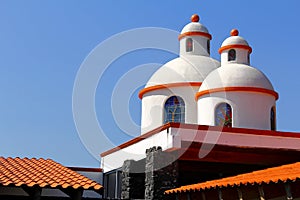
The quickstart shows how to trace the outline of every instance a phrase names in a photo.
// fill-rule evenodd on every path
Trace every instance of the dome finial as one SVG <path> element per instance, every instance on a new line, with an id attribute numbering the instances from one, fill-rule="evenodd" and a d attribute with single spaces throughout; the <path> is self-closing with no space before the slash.
<path id="1" fill-rule="evenodd" d="M 239 31 L 236 29 L 232 29 L 230 33 L 231 36 L 238 36 L 239 35 Z"/>
<path id="2" fill-rule="evenodd" d="M 199 15 L 195 14 L 191 16 L 191 22 L 199 22 L 200 18 Z"/>

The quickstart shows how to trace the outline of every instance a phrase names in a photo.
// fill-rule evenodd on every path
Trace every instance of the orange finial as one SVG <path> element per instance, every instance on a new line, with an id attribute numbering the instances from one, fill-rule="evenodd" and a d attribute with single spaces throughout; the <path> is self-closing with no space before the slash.
<path id="1" fill-rule="evenodd" d="M 200 18 L 199 19 L 199 15 L 195 14 L 191 16 L 191 22 L 199 22 Z"/>
<path id="2" fill-rule="evenodd" d="M 232 29 L 230 33 L 231 36 L 238 36 L 239 35 L 239 31 L 236 29 Z"/>

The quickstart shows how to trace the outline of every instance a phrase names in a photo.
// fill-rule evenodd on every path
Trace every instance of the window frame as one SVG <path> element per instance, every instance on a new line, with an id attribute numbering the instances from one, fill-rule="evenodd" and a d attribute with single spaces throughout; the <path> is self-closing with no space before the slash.
<path id="1" fill-rule="evenodd" d="M 216 106 L 214 111 L 215 117 L 215 126 L 230 127 L 232 127 L 233 123 L 233 113 L 231 105 L 225 102 L 221 102 L 223 103 L 220 103 Z M 219 112 L 219 110 L 223 109 L 223 111 L 225 106 L 225 113 L 223 113 L 223 117 L 225 117 L 224 122 L 222 122 L 222 125 L 219 121 L 219 118 L 218 118 L 220 110 Z M 229 113 L 230 115 L 229 119 L 226 120 L 226 117 L 228 117 Z"/>
<path id="2" fill-rule="evenodd" d="M 186 50 L 186 52 L 193 52 L 194 48 L 194 43 L 192 38 L 187 38 L 186 41 L 186 46 L 185 44 Z"/>
<path id="3" fill-rule="evenodd" d="M 207 52 L 210 56 L 210 40 L 207 40 Z"/>
<path id="4" fill-rule="evenodd" d="M 163 109 L 164 114 L 163 119 L 164 124 L 172 122 L 175 123 L 185 123 L 185 112 L 186 108 L 185 107 L 185 103 L 183 99 L 179 96 L 173 95 L 175 96 L 171 96 L 165 101 Z M 174 102 L 177 98 L 177 100 L 178 103 Z M 176 109 L 180 108 L 179 109 L 179 110 Z M 171 102 L 172 100 L 173 102 Z M 175 110 L 174 108 L 175 106 Z M 171 110 L 171 114 L 170 112 Z"/>
<path id="5" fill-rule="evenodd" d="M 275 106 L 273 106 L 270 111 L 270 130 L 276 131 L 276 110 Z"/>
<path id="6" fill-rule="evenodd" d="M 236 50 L 234 49 L 230 49 L 228 52 L 228 62 L 233 61 L 237 60 L 236 59 Z M 233 52 L 233 55 L 231 55 L 231 52 Z"/>
<path id="7" fill-rule="evenodd" d="M 250 52 L 248 52 L 247 57 L 248 64 L 250 64 Z"/>

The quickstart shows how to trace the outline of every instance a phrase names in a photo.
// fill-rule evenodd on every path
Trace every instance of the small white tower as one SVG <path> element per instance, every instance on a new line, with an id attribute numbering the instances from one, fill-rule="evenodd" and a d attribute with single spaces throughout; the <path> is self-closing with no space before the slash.
<path id="1" fill-rule="evenodd" d="M 191 22 L 184 27 L 179 36 L 180 46 L 180 56 L 164 65 L 154 73 L 146 85 L 145 88 L 140 91 L 139 96 L 142 100 L 141 134 L 154 129 L 166 123 L 171 122 L 189 123 L 196 124 L 197 122 L 197 105 L 194 99 L 194 97 L 205 77 L 213 70 L 220 66 L 219 62 L 209 57 L 210 45 L 211 36 L 205 26 L 199 23 L 199 16 L 194 14 L 191 18 Z"/>
<path id="2" fill-rule="evenodd" d="M 180 42 L 180 56 L 196 55 L 201 56 L 209 56 L 210 54 L 210 41 L 212 37 L 209 33 L 207 28 L 203 25 L 199 23 L 200 18 L 199 17 L 197 14 L 191 16 L 191 23 L 187 24 L 182 30 L 181 33 L 178 38 Z"/>
<path id="3" fill-rule="evenodd" d="M 198 103 L 198 123 L 204 125 L 237 127 L 258 129 L 271 130 L 276 130 L 276 100 L 278 99 L 278 95 L 274 90 L 272 85 L 266 76 L 260 71 L 250 66 L 250 55 L 252 49 L 244 38 L 238 36 L 239 32 L 235 29 L 231 31 L 231 36 L 224 41 L 219 51 L 221 55 L 221 67 L 213 71 L 207 76 L 196 95 L 196 99 Z"/>

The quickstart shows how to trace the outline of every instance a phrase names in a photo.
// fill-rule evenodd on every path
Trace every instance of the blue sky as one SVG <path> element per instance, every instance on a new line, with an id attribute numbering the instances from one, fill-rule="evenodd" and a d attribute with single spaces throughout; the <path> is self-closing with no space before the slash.
<path id="1" fill-rule="evenodd" d="M 211 51 L 214 58 L 219 59 L 218 49 L 232 28 L 238 28 L 241 35 L 249 42 L 253 49 L 251 56 L 251 64 L 264 72 L 272 82 L 275 89 L 280 95 L 277 105 L 277 118 L 278 130 L 300 132 L 298 116 L 300 112 L 299 102 L 300 96 L 299 67 L 300 24 L 299 1 L 295 0 L 283 1 L 263 1 L 259 0 L 247 1 L 234 0 L 230 1 L 180 1 L 176 0 L 154 1 L 75 1 L 67 0 L 63 1 L 53 0 L 37 1 L 31 0 L 24 1 L 8 0 L 1 0 L 0 5 L 0 114 L 1 156 L 38 157 L 51 158 L 67 166 L 75 166 L 98 167 L 99 163 L 86 149 L 80 140 L 73 120 L 72 107 L 72 95 L 74 82 L 78 71 L 83 61 L 96 46 L 111 36 L 130 29 L 146 27 L 160 27 L 180 31 L 184 25 L 188 23 L 191 15 L 197 12 L 200 16 L 202 24 L 206 25 L 213 37 Z M 106 133 L 109 132 L 109 137 L 116 145 L 131 138 L 119 129 L 112 116 L 110 107 L 112 91 L 120 77 L 135 66 L 150 63 L 164 63 L 176 56 L 173 54 L 156 50 L 147 49 L 130 53 L 115 60 L 100 80 L 95 97 L 96 101 L 96 114 Z M 129 106 L 132 118 L 138 125 L 140 122 L 140 101 L 137 96 L 137 89 L 130 100 Z M 103 145 L 99 140 L 99 146 Z"/>

